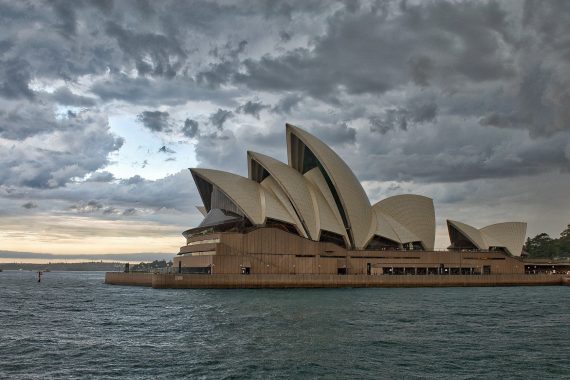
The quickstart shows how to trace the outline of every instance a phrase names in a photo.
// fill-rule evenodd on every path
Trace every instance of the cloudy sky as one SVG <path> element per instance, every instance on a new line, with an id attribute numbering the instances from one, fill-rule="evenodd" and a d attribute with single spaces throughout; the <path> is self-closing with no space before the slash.
<path id="1" fill-rule="evenodd" d="M 353 168 L 373 202 L 400 193 L 417 193 L 434 198 L 438 223 L 436 247 L 447 246 L 446 217 L 481 227 L 498 221 L 527 221 L 530 237 L 542 231 L 557 237 L 570 219 L 570 1 L 393 1 L 364 2 L 300 1 L 50 1 L 0 0 L 0 250 L 85 254 L 140 252 L 175 252 L 183 242 L 181 231 L 197 224 L 201 219 L 194 206 L 201 203 L 187 167 L 210 167 L 246 175 L 246 150 L 254 150 L 286 161 L 284 122 L 305 128 L 332 146 Z"/>

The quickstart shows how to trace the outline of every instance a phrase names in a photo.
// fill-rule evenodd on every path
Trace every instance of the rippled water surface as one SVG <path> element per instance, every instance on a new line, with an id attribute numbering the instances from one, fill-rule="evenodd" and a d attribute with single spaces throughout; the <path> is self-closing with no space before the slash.
<path id="1" fill-rule="evenodd" d="M 34 272 L 0 272 L 0 378 L 74 378 L 284 378 L 570 378 L 570 287 L 454 288 L 380 289 L 215 290 L 162 290 L 104 285 L 104 273 L 48 272 L 38 284 Z"/>

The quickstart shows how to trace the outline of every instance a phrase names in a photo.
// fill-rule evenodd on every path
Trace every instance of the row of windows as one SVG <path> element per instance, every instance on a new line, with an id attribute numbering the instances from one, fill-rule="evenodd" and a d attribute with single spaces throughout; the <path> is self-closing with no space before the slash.
<path id="1" fill-rule="evenodd" d="M 483 266 L 482 268 L 468 267 L 445 267 L 441 265 L 438 267 L 392 267 L 372 268 L 370 264 L 367 265 L 367 274 L 400 275 L 472 275 L 491 274 L 491 266 Z M 381 273 L 378 273 L 378 269 L 381 269 Z"/>

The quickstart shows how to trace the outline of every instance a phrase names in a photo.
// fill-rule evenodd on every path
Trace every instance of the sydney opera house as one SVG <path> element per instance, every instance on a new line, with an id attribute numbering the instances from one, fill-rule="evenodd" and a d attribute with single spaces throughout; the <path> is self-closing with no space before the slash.
<path id="1" fill-rule="evenodd" d="M 362 186 L 349 166 L 327 145 L 311 134 L 287 123 L 286 132 L 288 164 L 255 152 L 247 152 L 248 178 L 218 170 L 197 168 L 190 170 L 203 203 L 199 208 L 205 217 L 199 225 L 184 232 L 186 243 L 173 261 L 178 273 L 257 274 L 404 275 L 451 275 L 524 273 L 524 264 L 520 259 L 526 232 L 526 223 L 518 222 L 498 223 L 479 229 L 464 223 L 448 220 L 447 225 L 451 244 L 446 250 L 435 250 L 435 214 L 433 200 L 421 195 L 401 194 L 371 204 Z"/>

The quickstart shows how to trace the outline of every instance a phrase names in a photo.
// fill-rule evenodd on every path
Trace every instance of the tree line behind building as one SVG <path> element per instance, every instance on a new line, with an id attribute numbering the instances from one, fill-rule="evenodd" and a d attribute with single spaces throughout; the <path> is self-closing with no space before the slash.
<path id="1" fill-rule="evenodd" d="M 559 238 L 552 238 L 546 233 L 541 233 L 532 238 L 528 237 L 524 246 L 524 251 L 528 253 L 528 257 L 545 258 L 570 258 L 570 223 L 566 229 L 562 231 Z"/>

